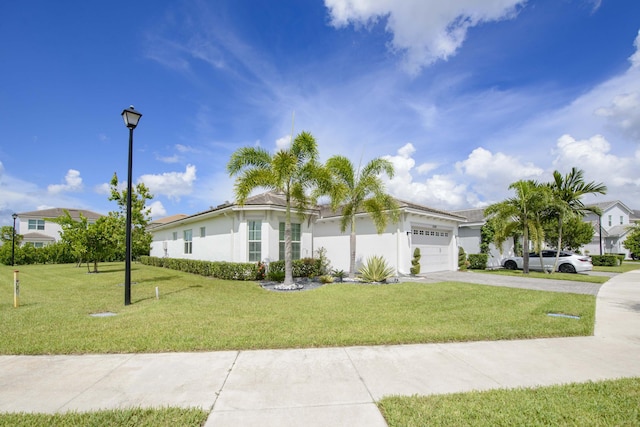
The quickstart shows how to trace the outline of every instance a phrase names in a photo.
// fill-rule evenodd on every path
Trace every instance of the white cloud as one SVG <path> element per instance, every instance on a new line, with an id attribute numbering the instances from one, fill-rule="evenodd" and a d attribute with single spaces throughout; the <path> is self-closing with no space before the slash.
<path id="1" fill-rule="evenodd" d="M 196 174 L 196 167 L 190 164 L 186 166 L 185 172 L 170 172 L 159 174 L 149 174 L 143 175 L 139 178 L 139 182 L 143 182 L 149 189 L 154 196 L 159 195 L 163 195 L 173 200 L 180 200 L 180 197 L 191 194 L 194 181 L 197 179 Z"/>
<path id="2" fill-rule="evenodd" d="M 196 151 L 193 147 L 189 146 L 186 146 L 182 144 L 176 144 L 175 147 L 178 151 L 182 153 L 189 152 L 194 152 Z"/>
<path id="3" fill-rule="evenodd" d="M 396 151 L 398 153 L 394 156 L 385 156 L 383 157 L 393 163 L 395 171 L 395 176 L 391 180 L 387 180 L 387 190 L 397 198 L 418 203 L 437 208 L 448 209 L 456 208 L 464 205 L 466 200 L 465 195 L 467 191 L 465 185 L 456 183 L 451 177 L 444 175 L 434 175 L 423 182 L 414 182 L 412 174 L 415 165 L 415 161 L 412 157 L 416 150 L 412 143 L 408 143 Z"/>
<path id="4" fill-rule="evenodd" d="M 472 151 L 466 160 L 456 163 L 456 168 L 461 172 L 472 177 L 476 178 L 496 180 L 509 183 L 522 179 L 534 179 L 542 175 L 543 169 L 537 167 L 531 163 L 522 163 L 516 158 L 500 152 L 494 154 L 488 150 L 478 147 Z"/>
<path id="5" fill-rule="evenodd" d="M 155 219 L 163 217 L 167 214 L 166 210 L 163 205 L 160 201 L 154 201 L 148 206 L 145 207 L 150 210 L 150 216 Z"/>
<path id="6" fill-rule="evenodd" d="M 639 159 L 622 158 L 611 153 L 611 144 L 601 135 L 597 135 L 585 140 L 577 140 L 569 135 L 564 135 L 558 139 L 555 151 L 555 158 L 552 164 L 558 168 L 566 168 L 575 165 L 586 171 L 588 176 L 587 181 L 600 181 L 613 188 L 629 185 L 638 185 L 637 169 L 640 165 Z"/>
<path id="7" fill-rule="evenodd" d="M 350 24 L 368 26 L 382 19 L 386 20 L 386 31 L 392 34 L 391 49 L 402 52 L 406 69 L 413 74 L 417 73 L 424 67 L 440 59 L 445 60 L 455 54 L 465 40 L 467 30 L 482 23 L 512 18 L 517 14 L 518 6 L 523 5 L 527 0 L 452 0 L 448 1 L 434 0 L 325 0 L 325 5 L 329 10 L 332 25 L 338 28 L 347 26 Z"/>
<path id="8" fill-rule="evenodd" d="M 172 155 L 174 156 L 161 157 L 163 156 L 156 156 L 156 159 L 164 163 L 175 163 L 179 162 L 180 159 L 178 155 L 176 154 Z"/>
<path id="9" fill-rule="evenodd" d="M 640 91 L 616 95 L 612 100 L 610 106 L 597 109 L 595 114 L 607 118 L 609 124 L 619 129 L 624 133 L 635 139 L 640 138 Z"/>
<path id="10" fill-rule="evenodd" d="M 279 150 L 284 150 L 288 149 L 291 145 L 291 137 L 290 135 L 286 135 L 276 140 L 276 149 Z"/>
<path id="11" fill-rule="evenodd" d="M 65 184 L 52 184 L 48 186 L 48 192 L 54 194 L 58 194 L 62 192 L 76 192 L 81 191 L 83 187 L 82 178 L 79 171 L 70 168 L 65 176 Z"/>

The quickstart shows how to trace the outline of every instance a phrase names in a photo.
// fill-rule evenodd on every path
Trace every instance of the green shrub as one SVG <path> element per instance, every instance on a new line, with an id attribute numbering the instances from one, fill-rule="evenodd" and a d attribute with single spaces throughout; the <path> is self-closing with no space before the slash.
<path id="1" fill-rule="evenodd" d="M 459 247 L 458 258 L 458 266 L 460 270 L 466 270 L 468 266 L 468 263 L 465 251 L 462 247 Z"/>
<path id="2" fill-rule="evenodd" d="M 171 269 L 189 273 L 229 280 L 258 280 L 260 272 L 258 263 L 240 263 L 220 262 L 170 258 L 165 258 L 146 256 L 141 256 L 139 261 L 143 264 Z"/>
<path id="3" fill-rule="evenodd" d="M 416 275 L 420 273 L 420 269 L 421 269 L 420 263 L 421 253 L 419 248 L 415 248 L 414 252 L 413 253 L 413 258 L 411 262 L 412 266 L 410 269 L 410 273 L 413 275 Z"/>
<path id="4" fill-rule="evenodd" d="M 609 254 L 603 255 L 591 255 L 592 261 L 593 266 L 618 266 L 618 259 L 617 255 Z"/>
<path id="5" fill-rule="evenodd" d="M 306 258 L 292 261 L 292 274 L 294 278 L 301 277 L 311 278 L 322 275 L 322 259 Z M 284 275 L 285 269 L 285 260 L 271 261 L 268 268 L 269 272 L 281 271 Z"/>
<path id="6" fill-rule="evenodd" d="M 488 254 L 484 253 L 479 254 L 468 254 L 469 267 L 470 269 L 483 270 L 487 269 L 488 258 Z"/>
<path id="7" fill-rule="evenodd" d="M 334 277 L 339 281 L 337 282 L 342 282 L 345 277 L 347 277 L 348 274 L 343 270 L 334 269 L 331 273 L 332 273 L 333 277 Z"/>
<path id="8" fill-rule="evenodd" d="M 285 272 L 283 271 L 277 270 L 273 271 L 270 269 L 266 276 L 267 280 L 268 280 L 276 282 L 283 282 L 285 278 Z"/>
<path id="9" fill-rule="evenodd" d="M 319 277 L 320 282 L 324 284 L 333 283 L 334 281 L 334 279 L 332 275 L 323 275 Z"/>
<path id="10" fill-rule="evenodd" d="M 363 280 L 370 282 L 383 282 L 394 275 L 394 269 L 388 266 L 384 258 L 380 256 L 373 256 L 368 258 L 365 264 L 360 268 L 359 272 Z"/>

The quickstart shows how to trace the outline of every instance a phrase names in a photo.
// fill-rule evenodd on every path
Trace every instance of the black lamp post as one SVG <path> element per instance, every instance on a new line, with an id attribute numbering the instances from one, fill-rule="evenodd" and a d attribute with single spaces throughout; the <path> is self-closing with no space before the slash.
<path id="1" fill-rule="evenodd" d="M 126 126 L 129 130 L 128 168 L 127 199 L 126 222 L 126 255 L 125 264 L 125 306 L 131 304 L 131 260 L 132 256 L 131 251 L 132 241 L 131 243 L 132 223 L 132 157 L 133 139 L 133 131 L 136 127 L 142 115 L 142 114 L 135 110 L 132 105 L 127 109 L 123 110 L 122 115 Z"/>
<path id="2" fill-rule="evenodd" d="M 16 232 L 15 225 L 18 215 L 15 213 L 12 214 L 13 222 L 12 241 L 12 266 L 16 265 L 15 264 L 15 244 Z"/>

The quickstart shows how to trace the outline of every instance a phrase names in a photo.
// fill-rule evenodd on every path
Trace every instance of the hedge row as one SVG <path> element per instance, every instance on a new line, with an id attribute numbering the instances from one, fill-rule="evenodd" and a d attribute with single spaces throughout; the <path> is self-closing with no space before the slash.
<path id="1" fill-rule="evenodd" d="M 189 273 L 229 280 L 243 280 L 245 281 L 261 279 L 262 270 L 261 264 L 255 263 L 242 263 L 220 262 L 170 258 L 143 256 L 139 258 L 142 264 L 176 270 Z"/>
<path id="2" fill-rule="evenodd" d="M 593 266 L 616 266 L 621 265 L 624 259 L 624 254 L 607 254 L 603 255 L 591 255 L 592 262 Z"/>
<path id="3" fill-rule="evenodd" d="M 309 258 L 303 258 L 301 259 L 292 261 L 292 273 L 293 277 L 302 277 L 311 278 L 327 274 L 327 272 L 323 270 L 321 259 Z M 284 278 L 285 268 L 285 260 L 279 260 L 277 261 L 273 261 L 269 263 L 267 277 L 271 279 L 279 279 L 280 277 Z"/>

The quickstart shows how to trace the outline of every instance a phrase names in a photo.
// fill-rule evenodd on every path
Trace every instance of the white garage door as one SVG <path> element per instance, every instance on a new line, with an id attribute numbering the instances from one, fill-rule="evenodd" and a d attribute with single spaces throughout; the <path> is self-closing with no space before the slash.
<path id="1" fill-rule="evenodd" d="M 443 230 L 434 228 L 420 227 L 412 227 L 412 255 L 415 248 L 419 248 L 421 253 L 420 266 L 421 264 L 421 273 L 441 271 L 449 269 L 449 246 L 454 233 L 450 230 Z"/>

